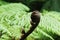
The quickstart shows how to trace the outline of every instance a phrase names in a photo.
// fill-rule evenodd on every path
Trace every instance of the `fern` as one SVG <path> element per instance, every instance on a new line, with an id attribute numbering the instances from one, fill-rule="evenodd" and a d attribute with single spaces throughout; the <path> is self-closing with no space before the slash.
<path id="1" fill-rule="evenodd" d="M 20 37 L 21 37 L 21 29 L 22 29 L 22 27 L 24 27 L 24 29 L 27 32 L 29 29 L 31 25 L 30 25 L 30 15 L 31 15 L 31 12 L 28 13 L 27 11 L 29 11 L 30 9 L 24 5 L 20 3 L 11 3 L 6 5 L 2 5 L 2 6 L 0 6 L 0 34 L 2 33 L 2 35 L 0 35 L 0 40 L 12 40 L 15 37 L 15 40 L 19 40 Z M 60 15 L 59 12 L 55 12 L 53 11 L 53 12 L 48 12 L 47 10 L 46 12 L 43 12 L 43 14 L 41 14 L 41 21 L 37 28 L 34 31 L 31 35 L 29 35 L 29 37 L 27 37 L 27 40 L 55 40 L 55 38 L 56 36 L 60 36 L 60 25 L 59 25 L 60 24 L 60 18 L 59 17 L 60 17 Z M 29 38 L 31 38 L 29 39 Z M 53 14 L 54 14 L 54 15 Z M 59 38 L 59 37 L 58 37 Z M 59 39 L 60 40 L 60 39 Z"/>

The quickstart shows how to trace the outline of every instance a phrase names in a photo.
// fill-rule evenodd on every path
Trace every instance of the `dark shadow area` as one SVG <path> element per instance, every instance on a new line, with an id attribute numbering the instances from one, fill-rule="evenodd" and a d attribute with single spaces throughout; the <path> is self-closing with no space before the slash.
<path id="1" fill-rule="evenodd" d="M 10 3 L 14 3 L 23 2 L 25 0 L 2 0 Z"/>
<path id="2" fill-rule="evenodd" d="M 60 36 L 59 35 L 55 35 L 54 39 L 56 40 L 60 40 Z"/>
<path id="3" fill-rule="evenodd" d="M 36 10 L 41 11 L 42 8 L 45 3 L 46 2 L 34 1 L 29 4 L 29 8 L 32 10 L 29 11 L 33 11 Z"/>
<path id="4" fill-rule="evenodd" d="M 37 1 L 33 1 L 29 3 L 28 0 L 26 3 L 26 0 L 2 0 L 10 3 L 19 3 L 20 2 L 24 4 L 30 8 L 30 11 L 32 11 L 36 10 L 41 11 L 43 9 L 45 9 L 49 11 L 55 11 L 60 12 L 60 0 L 51 0 L 41 1 L 35 0 Z"/>
<path id="5" fill-rule="evenodd" d="M 50 0 L 47 2 L 46 3 L 43 7 L 43 9 L 45 9 L 49 11 L 53 11 L 60 12 L 60 0 Z"/>
<path id="6" fill-rule="evenodd" d="M 41 10 L 43 6 L 47 1 L 40 1 L 36 0 L 38 1 L 33 1 L 27 4 L 26 1 L 27 0 L 2 0 L 10 3 L 17 3 L 21 2 L 22 3 L 30 8 L 30 11 L 32 11 L 36 10 L 41 11 Z"/>

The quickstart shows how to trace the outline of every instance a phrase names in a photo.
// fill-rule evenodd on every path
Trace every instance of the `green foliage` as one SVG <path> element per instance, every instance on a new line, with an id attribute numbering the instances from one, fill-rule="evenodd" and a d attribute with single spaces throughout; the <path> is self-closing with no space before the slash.
<path id="1" fill-rule="evenodd" d="M 41 21 L 40 23 L 36 29 L 30 36 L 32 36 L 35 40 L 55 40 L 56 36 L 60 36 L 60 21 L 59 21 L 60 19 L 59 19 L 59 16 L 60 14 L 58 12 L 51 11 L 51 12 L 46 12 L 46 14 L 43 15 L 41 14 Z M 60 37 L 58 37 L 57 39 L 60 38 Z M 60 39 L 59 39 L 60 40 Z"/>
<path id="2" fill-rule="evenodd" d="M 30 18 L 31 12 L 28 13 L 28 12 L 30 9 L 26 6 L 21 3 L 7 3 L 5 6 L 5 3 L 0 1 L 1 4 L 0 9 L 0 40 L 11 40 L 15 38 L 15 40 L 19 40 L 19 39 L 21 36 L 21 31 L 24 26 L 25 33 L 26 32 L 29 30 L 29 29 L 31 25 L 30 24 Z M 39 14 L 41 15 L 41 20 L 39 24 L 36 29 L 35 29 L 33 33 L 30 33 L 32 34 L 28 36 L 26 40 L 56 40 L 56 39 L 60 40 L 60 37 L 56 37 L 59 36 L 60 36 L 60 12 L 53 11 L 49 11 L 49 12 L 44 10 L 43 13 Z M 50 6 L 49 4 L 48 6 Z M 46 4 L 46 6 L 47 6 L 47 5 Z M 50 10 L 50 9 L 49 8 L 49 10 Z M 52 9 L 51 8 L 51 10 L 52 10 Z"/>
<path id="3" fill-rule="evenodd" d="M 48 0 L 44 6 L 43 5 L 43 9 L 50 10 L 51 11 L 55 11 L 60 12 L 60 0 Z"/>
<path id="4" fill-rule="evenodd" d="M 20 36 L 21 32 L 21 27 L 23 27 L 25 22 L 24 21 L 26 18 L 25 14 L 26 16 L 27 14 L 26 10 L 27 11 L 29 11 L 29 8 L 24 5 L 20 3 L 19 4 L 15 3 L 10 3 L 12 4 L 4 5 L 0 6 L 0 30 L 3 31 L 1 32 L 5 34 L 2 34 L 0 40 L 6 40 L 4 39 L 9 40 L 13 39 L 12 38 L 12 37 L 16 37 L 17 40 L 21 35 Z M 20 22 L 20 20 L 21 20 L 21 21 Z M 5 38 L 5 36 L 6 36 L 6 37 Z"/>
<path id="5" fill-rule="evenodd" d="M 3 1 L 0 0 L 0 6 L 3 5 L 9 4 L 7 2 Z"/>

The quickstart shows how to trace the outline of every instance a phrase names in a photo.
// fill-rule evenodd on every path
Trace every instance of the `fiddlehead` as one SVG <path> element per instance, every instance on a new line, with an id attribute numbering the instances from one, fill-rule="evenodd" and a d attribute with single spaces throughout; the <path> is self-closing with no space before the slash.
<path id="1" fill-rule="evenodd" d="M 24 40 L 28 35 L 32 33 L 39 23 L 40 21 L 40 15 L 39 11 L 33 11 L 31 15 L 31 23 L 30 21 L 31 25 L 30 30 L 26 33 L 23 34 L 25 35 L 22 35 L 20 40 Z"/>

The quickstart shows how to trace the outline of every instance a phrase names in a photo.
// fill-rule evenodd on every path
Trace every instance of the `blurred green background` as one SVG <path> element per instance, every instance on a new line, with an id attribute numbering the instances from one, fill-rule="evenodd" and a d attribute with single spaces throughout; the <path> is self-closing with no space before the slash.
<path id="1" fill-rule="evenodd" d="M 23 27 L 26 33 L 29 29 L 31 25 L 30 24 L 30 20 L 31 12 L 37 9 L 37 10 L 41 12 L 40 16 L 41 14 L 41 20 L 39 24 L 35 30 L 34 29 L 33 33 L 32 33 L 25 39 L 28 40 L 60 40 L 60 0 L 0 0 L 0 40 L 19 40 L 21 36 L 21 31 Z"/>

